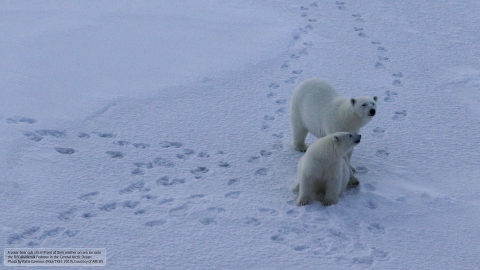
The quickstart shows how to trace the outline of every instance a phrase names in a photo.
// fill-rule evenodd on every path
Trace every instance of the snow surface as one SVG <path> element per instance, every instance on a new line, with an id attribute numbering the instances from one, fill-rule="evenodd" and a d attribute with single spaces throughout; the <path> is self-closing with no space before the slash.
<path id="1" fill-rule="evenodd" d="M 480 199 L 480 155 L 480 136 L 480 2 L 472 0 L 452 1 L 366 1 L 252 1 L 103 1 L 0 1 L 0 205 L 0 242 L 6 248 L 107 248 L 107 269 L 480 269 Z M 361 186 L 345 192 L 336 206 L 324 207 L 319 203 L 297 208 L 291 188 L 295 184 L 296 166 L 301 154 L 290 149 L 291 136 L 288 121 L 290 97 L 295 85 L 310 77 L 326 78 L 345 96 L 378 95 L 378 114 L 361 132 L 363 138 L 352 158 Z"/>

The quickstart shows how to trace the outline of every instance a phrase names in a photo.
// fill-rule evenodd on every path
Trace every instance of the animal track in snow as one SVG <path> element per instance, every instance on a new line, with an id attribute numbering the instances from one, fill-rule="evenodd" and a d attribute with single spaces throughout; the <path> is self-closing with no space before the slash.
<path id="1" fill-rule="evenodd" d="M 384 101 L 389 102 L 394 101 L 395 97 L 399 96 L 398 95 L 397 92 L 392 91 L 388 90 L 385 92 L 386 96 L 384 99 Z"/>
<path id="2" fill-rule="evenodd" d="M 154 165 L 169 168 L 171 168 L 175 166 L 175 164 L 171 161 L 162 157 L 158 157 L 154 159 L 153 163 Z"/>
<path id="3" fill-rule="evenodd" d="M 116 141 L 112 143 L 116 145 L 123 146 L 130 145 L 130 142 L 123 140 L 119 140 L 121 141 Z"/>
<path id="4" fill-rule="evenodd" d="M 189 208 L 187 203 L 177 207 L 175 207 L 169 210 L 169 214 L 172 216 L 182 216 L 186 215 L 186 214 Z"/>
<path id="5" fill-rule="evenodd" d="M 98 208 L 103 211 L 110 212 L 116 209 L 117 205 L 117 203 L 115 202 L 111 202 L 113 203 L 108 203 L 103 205 L 100 207 Z"/>
<path id="6" fill-rule="evenodd" d="M 47 136 L 58 138 L 62 138 L 66 137 L 66 133 L 65 131 L 55 130 L 45 129 L 41 129 L 43 130 L 36 130 L 35 132 L 39 135 L 44 137 Z"/>
<path id="7" fill-rule="evenodd" d="M 122 204 L 123 207 L 132 209 L 137 207 L 140 203 L 139 201 L 134 201 L 126 200 L 128 201 L 124 201 Z"/>
<path id="8" fill-rule="evenodd" d="M 296 78 L 298 77 L 294 76 L 292 77 L 291 77 L 283 82 L 287 83 L 285 84 L 294 84 L 296 82 Z"/>
<path id="9" fill-rule="evenodd" d="M 144 181 L 142 180 L 134 183 L 133 183 L 127 187 L 121 190 L 120 189 L 120 194 L 125 194 L 130 193 L 136 190 L 139 191 L 143 189 L 145 185 Z"/>
<path id="10" fill-rule="evenodd" d="M 292 248 L 296 251 L 302 251 L 309 248 L 309 246 L 303 245 L 299 245 L 301 246 L 296 246 Z"/>
<path id="11" fill-rule="evenodd" d="M 147 148 L 151 145 L 148 144 L 140 143 L 133 143 L 132 145 L 136 148 L 143 149 Z"/>
<path id="12" fill-rule="evenodd" d="M 360 175 L 364 175 L 368 173 L 368 169 L 364 166 L 357 166 L 356 169 L 356 174 Z"/>
<path id="13" fill-rule="evenodd" d="M 67 154 L 70 155 L 75 153 L 76 151 L 75 149 L 71 148 L 66 148 L 58 147 L 53 148 L 59 153 L 63 154 Z"/>
<path id="14" fill-rule="evenodd" d="M 32 118 L 22 117 L 18 116 L 14 116 L 14 117 L 9 118 L 6 120 L 8 124 L 23 124 L 21 123 L 28 124 L 34 124 L 38 121 Z"/>
<path id="15" fill-rule="evenodd" d="M 387 49 L 386 48 L 382 46 L 378 46 L 377 49 L 378 52 L 387 52 Z"/>
<path id="16" fill-rule="evenodd" d="M 373 209 L 377 209 L 378 207 L 378 203 L 376 203 L 376 202 L 372 200 L 368 200 L 365 205 L 365 207 L 366 207 L 373 210 Z"/>
<path id="17" fill-rule="evenodd" d="M 260 155 L 266 157 L 271 156 L 272 152 L 265 150 L 261 150 L 260 153 Z"/>
<path id="18" fill-rule="evenodd" d="M 40 227 L 36 226 L 27 229 L 21 233 L 11 235 L 8 239 L 7 242 L 9 245 L 14 244 L 16 244 L 22 242 L 23 240 L 28 238 L 36 234 L 40 229 Z"/>
<path id="19" fill-rule="evenodd" d="M 374 66 L 376 69 L 381 69 L 385 68 L 385 65 L 384 64 L 380 62 L 376 62 Z"/>
<path id="20" fill-rule="evenodd" d="M 159 143 L 162 148 L 167 148 L 171 147 L 175 148 L 179 148 L 184 144 L 177 142 L 163 141 Z"/>
<path id="21" fill-rule="evenodd" d="M 204 225 L 206 225 L 217 224 L 216 220 L 213 218 L 204 218 L 199 221 Z"/>
<path id="22" fill-rule="evenodd" d="M 369 183 L 367 183 L 363 185 L 367 190 L 371 191 L 375 191 L 376 189 L 376 188 L 373 184 Z"/>
<path id="23" fill-rule="evenodd" d="M 270 83 L 269 86 L 269 88 L 276 89 L 280 87 L 280 85 L 276 83 Z"/>
<path id="24" fill-rule="evenodd" d="M 186 155 L 191 155 L 195 153 L 195 151 L 191 149 L 185 148 L 184 150 L 183 148 L 183 153 Z"/>
<path id="25" fill-rule="evenodd" d="M 372 223 L 372 225 L 371 223 L 369 227 L 368 225 L 368 230 L 375 234 L 383 234 L 385 233 L 385 229 L 384 226 L 381 225 L 377 223 Z"/>
<path id="26" fill-rule="evenodd" d="M 137 162 L 133 164 L 138 168 L 144 168 L 149 169 L 153 168 L 153 164 L 150 162 Z"/>
<path id="27" fill-rule="evenodd" d="M 257 175 L 264 176 L 268 174 L 268 169 L 266 168 L 261 168 L 255 171 L 256 176 Z"/>
<path id="28" fill-rule="evenodd" d="M 147 213 L 146 212 L 146 210 L 145 209 L 141 209 L 136 211 L 135 210 L 134 215 L 139 215 Z"/>
<path id="29" fill-rule="evenodd" d="M 250 157 L 248 161 L 249 162 L 254 163 L 252 162 L 257 162 L 261 159 L 260 158 L 259 156 L 252 156 L 254 157 Z"/>
<path id="30" fill-rule="evenodd" d="M 229 168 L 232 166 L 228 163 L 223 161 L 220 161 L 218 164 L 219 167 L 225 168 Z"/>
<path id="31" fill-rule="evenodd" d="M 377 127 L 373 129 L 373 134 L 374 132 L 373 136 L 378 137 L 382 137 L 384 136 L 386 131 L 385 129 L 380 127 Z"/>
<path id="32" fill-rule="evenodd" d="M 284 137 L 283 133 L 281 131 L 280 133 L 274 134 L 272 134 L 273 137 L 278 138 L 279 138 L 279 139 Z"/>
<path id="33" fill-rule="evenodd" d="M 391 118 L 394 120 L 402 120 L 406 117 L 407 113 L 406 115 L 406 110 L 400 110 L 395 112 L 393 117 Z"/>
<path id="34" fill-rule="evenodd" d="M 120 159 L 124 157 L 125 155 L 125 154 L 119 151 L 106 151 L 105 153 L 109 155 L 112 158 L 116 158 Z"/>
<path id="35" fill-rule="evenodd" d="M 80 132 L 78 134 L 77 132 L 77 137 L 80 138 L 90 138 L 90 135 L 88 133 Z"/>
<path id="36" fill-rule="evenodd" d="M 144 226 L 153 227 L 161 226 L 165 224 L 166 222 L 166 220 L 158 219 L 160 220 L 155 220 L 149 221 L 145 223 L 144 222 Z"/>
<path id="37" fill-rule="evenodd" d="M 393 73 L 392 75 L 393 77 L 402 78 L 403 77 L 403 73 L 401 72 L 396 72 L 398 73 Z"/>
<path id="38" fill-rule="evenodd" d="M 95 213 L 85 212 L 87 213 L 84 213 L 81 215 L 82 217 L 87 219 L 96 217 L 98 215 Z"/>
<path id="39" fill-rule="evenodd" d="M 261 225 L 261 221 L 259 219 L 251 217 L 246 217 L 244 220 L 244 222 L 246 225 L 257 226 Z"/>
<path id="40" fill-rule="evenodd" d="M 278 115 L 281 116 L 285 115 L 286 111 L 286 108 L 284 107 L 282 107 L 278 109 L 274 112 Z"/>
<path id="41" fill-rule="evenodd" d="M 193 174 L 194 174 L 196 179 L 199 179 L 203 177 L 202 174 L 206 174 L 209 170 L 207 167 L 202 166 L 198 167 L 189 171 Z"/>
<path id="42" fill-rule="evenodd" d="M 239 179 L 237 178 L 234 178 L 230 179 L 227 183 L 228 186 L 233 185 L 239 182 Z"/>
<path id="43" fill-rule="evenodd" d="M 198 157 L 206 158 L 210 157 L 210 154 L 209 154 L 205 152 L 200 152 L 198 155 Z"/>
<path id="44" fill-rule="evenodd" d="M 403 84 L 401 80 L 395 79 L 397 80 L 393 80 L 392 85 L 400 87 L 403 87 Z"/>
<path id="45" fill-rule="evenodd" d="M 263 120 L 267 121 L 271 121 L 275 120 L 275 117 L 273 116 L 265 115 L 263 119 Z"/>
<path id="46" fill-rule="evenodd" d="M 356 22 L 362 23 L 365 22 L 365 19 L 363 19 L 361 14 L 357 13 L 358 14 L 352 14 L 352 17 L 354 17 Z"/>
<path id="47" fill-rule="evenodd" d="M 92 133 L 97 135 L 98 137 L 105 138 L 114 138 L 115 136 L 115 134 L 111 133 L 106 133 L 96 132 L 92 132 Z"/>
<path id="48" fill-rule="evenodd" d="M 37 142 L 42 140 L 43 138 L 43 137 L 34 132 L 26 131 L 27 132 L 23 132 L 23 135 L 28 138 L 27 139 Z"/>
<path id="49" fill-rule="evenodd" d="M 95 191 L 93 192 L 87 193 L 82 195 L 78 197 L 80 200 L 85 201 L 92 202 L 100 193 L 99 191 Z"/>
<path id="50" fill-rule="evenodd" d="M 375 155 L 378 157 L 383 158 L 387 158 L 389 155 L 390 154 L 389 151 L 388 151 L 384 149 L 380 149 L 382 150 L 377 150 Z"/>
<path id="51" fill-rule="evenodd" d="M 76 215 L 77 209 L 75 208 L 71 208 L 70 210 L 64 211 L 59 213 L 58 219 L 62 220 L 60 221 L 66 221 L 64 222 L 71 221 Z"/>
<path id="52" fill-rule="evenodd" d="M 346 10 L 345 2 L 343 1 L 336 1 L 335 4 L 337 5 L 337 9 L 342 10 Z"/>
<path id="53" fill-rule="evenodd" d="M 241 192 L 239 191 L 232 191 L 234 192 L 230 192 L 226 194 L 225 195 L 226 198 L 235 199 L 237 199 L 240 195 Z"/>
<path id="54" fill-rule="evenodd" d="M 156 180 L 156 182 L 158 185 L 169 186 L 173 186 L 177 184 L 182 184 L 186 182 L 185 178 L 176 178 L 170 179 L 170 177 L 166 176 L 164 176 Z"/>
<path id="55" fill-rule="evenodd" d="M 272 215 L 276 215 L 279 213 L 276 210 L 268 208 L 260 208 L 258 209 L 261 213 L 270 215 L 274 216 Z"/>

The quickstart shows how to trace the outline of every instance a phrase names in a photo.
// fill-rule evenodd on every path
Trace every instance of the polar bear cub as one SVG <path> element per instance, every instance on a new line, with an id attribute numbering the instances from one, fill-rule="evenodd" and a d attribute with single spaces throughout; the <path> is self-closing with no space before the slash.
<path id="1" fill-rule="evenodd" d="M 350 178 L 350 168 L 344 157 L 346 153 L 352 150 L 361 140 L 361 135 L 345 132 L 338 132 L 319 139 L 310 146 L 303 157 L 299 160 L 297 176 L 298 182 L 294 190 L 300 194 L 297 200 L 297 205 L 301 206 L 309 204 L 313 202 L 317 193 L 325 194 L 322 204 L 326 206 L 336 204 L 341 193 L 347 186 Z"/>
<path id="2" fill-rule="evenodd" d="M 290 122 L 293 135 L 293 146 L 296 151 L 306 151 L 307 147 L 305 143 L 305 138 L 309 132 L 318 138 L 337 132 L 342 132 L 359 133 L 360 128 L 367 124 L 373 117 L 376 113 L 376 105 L 377 97 L 358 97 L 349 99 L 340 96 L 330 84 L 325 80 L 315 78 L 306 80 L 297 86 L 292 96 Z"/>

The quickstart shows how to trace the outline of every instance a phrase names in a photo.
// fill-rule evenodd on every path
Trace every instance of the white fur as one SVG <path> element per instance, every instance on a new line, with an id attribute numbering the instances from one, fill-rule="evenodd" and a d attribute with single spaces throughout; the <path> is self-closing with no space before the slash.
<path id="1" fill-rule="evenodd" d="M 341 132 L 359 133 L 361 127 L 367 124 L 374 117 L 368 114 L 372 109 L 376 111 L 376 97 L 359 97 L 352 99 L 341 97 L 327 81 L 320 79 L 308 79 L 297 86 L 292 97 L 290 121 L 293 135 L 293 146 L 296 151 L 306 151 L 307 147 L 305 143 L 305 138 L 309 132 L 318 138 L 337 132 Z M 351 100 L 355 100 L 353 105 Z"/>
<path id="2" fill-rule="evenodd" d="M 346 188 L 350 178 L 350 168 L 344 157 L 356 145 L 360 142 L 361 135 L 344 132 L 339 132 L 331 134 L 319 139 L 310 146 L 303 157 L 299 160 L 297 176 L 299 181 L 293 191 L 299 191 L 299 196 L 297 200 L 297 205 L 300 206 L 312 203 L 315 199 L 316 193 L 321 193 L 325 195 L 322 204 L 326 206 L 336 204 L 341 193 Z"/>

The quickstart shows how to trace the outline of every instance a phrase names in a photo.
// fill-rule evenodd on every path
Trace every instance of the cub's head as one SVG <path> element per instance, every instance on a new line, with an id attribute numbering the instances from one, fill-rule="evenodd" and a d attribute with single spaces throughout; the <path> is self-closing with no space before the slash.
<path id="1" fill-rule="evenodd" d="M 349 151 L 355 146 L 360 143 L 361 137 L 361 135 L 359 134 L 350 133 L 346 132 L 338 132 L 333 134 L 334 143 L 339 151 Z"/>
<path id="2" fill-rule="evenodd" d="M 352 98 L 351 97 L 350 102 L 353 108 L 353 111 L 361 118 L 370 120 L 376 113 L 376 106 L 377 98 L 378 97 L 374 96 L 372 97 L 360 97 Z"/>

